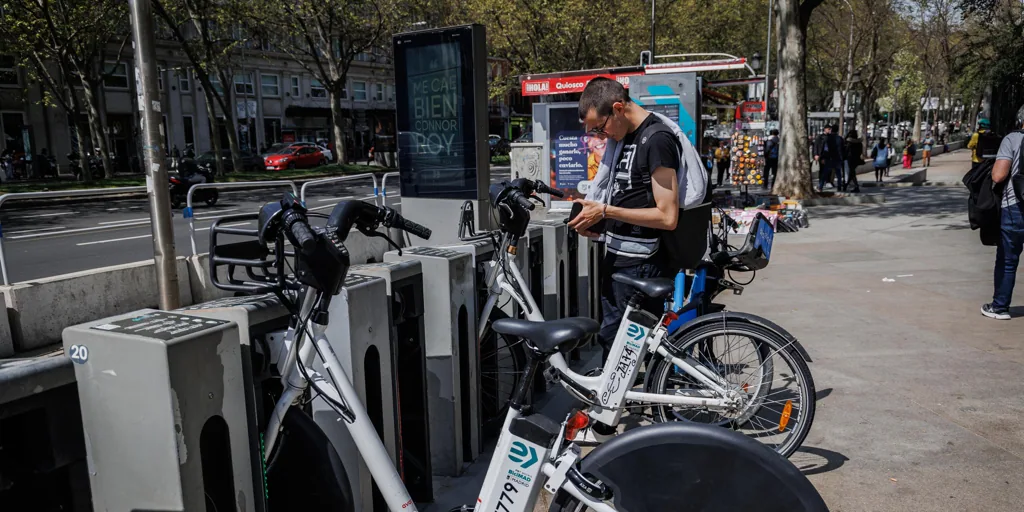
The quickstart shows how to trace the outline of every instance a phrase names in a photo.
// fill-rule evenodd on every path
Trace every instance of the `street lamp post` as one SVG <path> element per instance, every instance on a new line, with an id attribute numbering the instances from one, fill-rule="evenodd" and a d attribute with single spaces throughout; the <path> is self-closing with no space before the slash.
<path id="1" fill-rule="evenodd" d="M 764 118 L 766 122 L 769 120 L 769 114 L 768 103 L 770 99 L 769 93 L 770 83 L 769 79 L 770 75 L 770 62 L 771 48 L 772 26 L 772 22 L 774 7 L 774 0 L 770 0 L 769 5 L 769 9 L 766 52 L 765 59 L 765 74 L 764 95 L 765 109 Z"/>

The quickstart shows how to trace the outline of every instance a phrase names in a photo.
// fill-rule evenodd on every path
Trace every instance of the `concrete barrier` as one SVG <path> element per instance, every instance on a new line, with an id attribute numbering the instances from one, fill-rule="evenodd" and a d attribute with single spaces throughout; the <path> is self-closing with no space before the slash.
<path id="1" fill-rule="evenodd" d="M 15 352 L 26 351 L 61 342 L 61 332 L 65 327 L 104 317 L 155 306 L 159 304 L 154 264 L 151 260 L 56 276 L 0 287 L 5 299 Z M 192 296 L 187 265 L 183 256 L 177 259 L 178 283 L 182 304 L 191 304 Z"/>

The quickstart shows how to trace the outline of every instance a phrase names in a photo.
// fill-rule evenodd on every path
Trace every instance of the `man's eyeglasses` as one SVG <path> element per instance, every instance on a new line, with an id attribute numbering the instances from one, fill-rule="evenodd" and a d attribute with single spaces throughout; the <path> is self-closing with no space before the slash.
<path id="1" fill-rule="evenodd" d="M 587 132 L 588 135 L 607 135 L 607 132 L 605 132 L 605 128 L 610 119 L 611 119 L 612 115 L 609 115 L 600 126 L 595 127 Z"/>

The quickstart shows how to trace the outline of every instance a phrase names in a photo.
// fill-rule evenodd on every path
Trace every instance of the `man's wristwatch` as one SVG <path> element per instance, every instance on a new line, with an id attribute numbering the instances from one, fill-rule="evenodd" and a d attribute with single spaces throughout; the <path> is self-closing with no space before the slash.
<path id="1" fill-rule="evenodd" d="M 603 204 L 602 210 L 601 215 L 602 213 L 602 220 L 604 220 L 606 216 L 607 204 Z"/>

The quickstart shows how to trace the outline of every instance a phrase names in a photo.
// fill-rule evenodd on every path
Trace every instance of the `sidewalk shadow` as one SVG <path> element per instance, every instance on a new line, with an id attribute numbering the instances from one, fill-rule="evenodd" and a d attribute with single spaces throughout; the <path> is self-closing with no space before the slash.
<path id="1" fill-rule="evenodd" d="M 833 388 L 825 388 L 816 391 L 815 396 L 815 402 L 818 402 L 826 398 L 834 391 Z"/>
<path id="2" fill-rule="evenodd" d="M 1024 306 L 1013 306 L 1009 308 L 1009 313 L 1012 318 L 1020 318 L 1024 317 Z"/>
<path id="3" fill-rule="evenodd" d="M 842 467 L 849 458 L 840 453 L 820 448 L 803 446 L 794 453 L 788 459 L 806 476 L 814 475 L 828 472 Z"/>
<path id="4" fill-rule="evenodd" d="M 935 219 L 947 219 L 953 224 L 967 225 L 967 206 L 968 190 L 962 187 L 905 187 L 901 188 L 887 188 L 879 192 L 885 195 L 886 203 L 839 206 L 817 206 L 809 207 L 809 214 L 812 224 L 816 219 L 853 218 L 888 218 L 908 216 L 915 217 L 927 217 Z"/>

